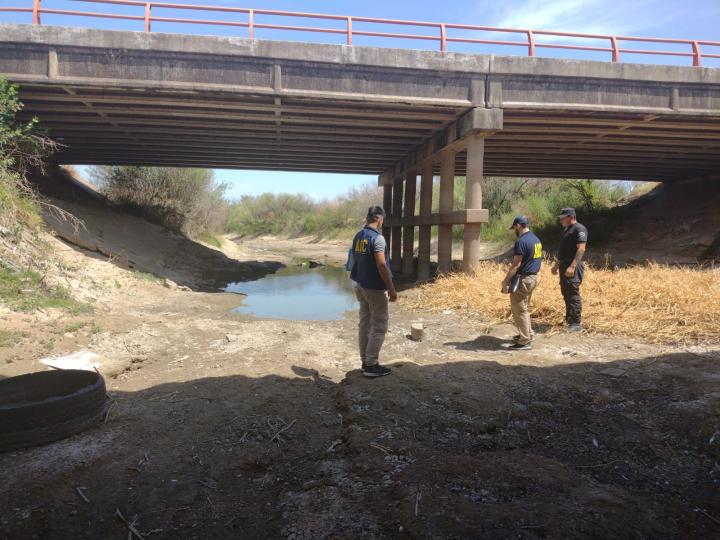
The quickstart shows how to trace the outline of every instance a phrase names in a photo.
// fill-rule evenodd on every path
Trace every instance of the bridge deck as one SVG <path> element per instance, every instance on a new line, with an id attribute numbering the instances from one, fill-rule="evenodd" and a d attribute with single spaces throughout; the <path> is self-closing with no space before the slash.
<path id="1" fill-rule="evenodd" d="M 26 116 L 37 115 L 67 147 L 57 158 L 68 163 L 119 163 L 381 174 L 474 107 L 502 109 L 503 126 L 486 139 L 485 172 L 492 175 L 677 180 L 717 173 L 720 167 L 720 69 L 670 66 L 651 66 L 533 58 L 505 57 L 203 37 L 4 24 L 0 39 L 0 72 L 20 83 Z M 464 151 L 459 148 L 457 172 L 465 173 Z"/>
<path id="2" fill-rule="evenodd" d="M 429 226 L 438 224 L 440 269 L 448 270 L 453 223 L 465 225 L 465 266 L 477 261 L 481 223 L 488 218 L 482 207 L 482 175 L 677 181 L 716 176 L 720 170 L 720 68 L 657 66 L 292 43 L 227 38 L 0 24 L 0 73 L 20 84 L 25 117 L 36 116 L 65 147 L 55 158 L 62 163 L 155 165 L 378 174 L 385 189 L 385 206 L 391 209 L 393 261 L 407 273 L 413 273 L 413 229 L 420 226 L 420 277 L 427 277 L 429 269 Z M 467 176 L 466 211 L 452 212 L 452 180 L 455 175 Z M 433 174 L 440 173 L 440 214 L 429 214 Z M 422 172 L 420 199 L 426 201 L 419 217 L 414 214 L 417 178 Z"/>

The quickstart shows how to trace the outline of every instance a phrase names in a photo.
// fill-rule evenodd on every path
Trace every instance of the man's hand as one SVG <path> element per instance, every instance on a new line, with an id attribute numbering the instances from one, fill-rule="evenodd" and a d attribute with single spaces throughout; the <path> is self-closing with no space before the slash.
<path id="1" fill-rule="evenodd" d="M 501 283 L 501 292 L 504 293 L 508 293 L 509 291 L 509 281 L 506 279 L 504 279 Z"/>
<path id="2" fill-rule="evenodd" d="M 559 272 L 559 265 L 556 263 L 554 263 L 551 269 L 551 273 L 556 276 Z"/>
<path id="3" fill-rule="evenodd" d="M 396 302 L 398 298 L 397 292 L 394 290 L 390 291 L 388 291 L 388 297 L 390 302 Z"/>
<path id="4" fill-rule="evenodd" d="M 569 266 L 566 270 L 564 274 L 566 278 L 573 278 L 575 274 L 575 270 L 576 270 L 575 266 Z"/>

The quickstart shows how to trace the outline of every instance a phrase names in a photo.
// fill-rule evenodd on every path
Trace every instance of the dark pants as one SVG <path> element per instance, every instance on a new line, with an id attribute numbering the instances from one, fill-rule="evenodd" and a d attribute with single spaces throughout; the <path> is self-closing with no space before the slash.
<path id="1" fill-rule="evenodd" d="M 565 269 L 560 268 L 560 285 L 566 308 L 566 315 L 565 320 L 568 325 L 577 324 L 581 324 L 582 308 L 582 302 L 580 292 L 580 287 L 585 269 L 581 267 L 576 270 L 575 275 L 571 278 L 565 277 Z"/>

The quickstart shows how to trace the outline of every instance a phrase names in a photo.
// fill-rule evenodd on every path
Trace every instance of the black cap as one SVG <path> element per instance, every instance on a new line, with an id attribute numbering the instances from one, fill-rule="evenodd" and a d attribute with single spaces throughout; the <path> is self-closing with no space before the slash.
<path id="1" fill-rule="evenodd" d="M 379 216 L 385 217 L 385 212 L 381 206 L 372 206 L 368 208 L 367 216 L 368 220 L 370 218 L 375 218 Z"/>
<path id="2" fill-rule="evenodd" d="M 559 215 L 558 214 L 558 218 L 570 217 L 574 217 L 576 216 L 576 212 L 574 208 L 568 208 L 570 207 L 566 208 L 562 208 Z"/>
<path id="3" fill-rule="evenodd" d="M 519 224 L 527 226 L 529 222 L 527 217 L 523 215 L 519 215 L 515 217 L 510 229 L 512 229 L 517 225 Z"/>

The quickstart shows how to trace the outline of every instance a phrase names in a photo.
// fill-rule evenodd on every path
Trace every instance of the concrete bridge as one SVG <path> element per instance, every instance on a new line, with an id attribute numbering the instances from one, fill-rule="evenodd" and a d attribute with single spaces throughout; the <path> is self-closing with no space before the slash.
<path id="1" fill-rule="evenodd" d="M 430 272 L 430 226 L 439 225 L 438 260 L 441 272 L 450 269 L 452 225 L 465 226 L 464 268 L 478 261 L 481 224 L 487 221 L 487 211 L 482 209 L 482 175 L 677 181 L 718 176 L 720 169 L 720 68 L 659 66 L 294 43 L 244 39 L 22 25 L 0 25 L 0 73 L 20 85 L 25 117 L 37 115 L 53 137 L 65 145 L 55 160 L 70 164 L 122 164 L 378 174 L 391 216 L 387 223 L 395 269 L 412 275 L 415 228 L 419 228 L 418 278 L 426 279 Z M 467 176 L 465 210 L 452 209 L 454 176 Z M 440 174 L 439 214 L 431 214 L 433 176 Z M 416 197 L 420 199 L 419 215 L 415 215 Z"/>

